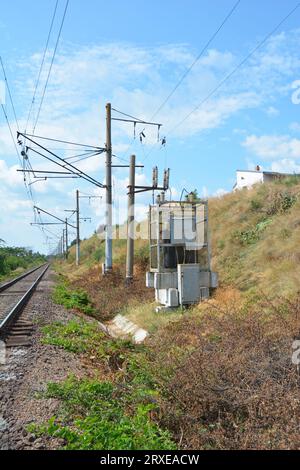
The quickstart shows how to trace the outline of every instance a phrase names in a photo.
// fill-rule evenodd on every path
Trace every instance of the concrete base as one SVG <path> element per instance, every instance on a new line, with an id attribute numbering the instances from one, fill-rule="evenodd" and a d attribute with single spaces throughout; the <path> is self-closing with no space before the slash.
<path id="1" fill-rule="evenodd" d="M 123 315 L 118 314 L 113 320 L 109 322 L 104 325 L 106 333 L 111 336 L 117 338 L 127 339 L 131 339 L 135 344 L 140 344 L 145 340 L 149 333 L 145 330 L 132 322 Z"/>

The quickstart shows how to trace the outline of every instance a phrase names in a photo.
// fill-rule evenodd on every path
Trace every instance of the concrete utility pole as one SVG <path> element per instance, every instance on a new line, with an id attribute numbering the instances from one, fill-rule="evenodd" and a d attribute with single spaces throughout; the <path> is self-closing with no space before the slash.
<path id="1" fill-rule="evenodd" d="M 62 242 L 62 254 L 64 258 L 65 256 L 65 229 L 63 229 Z"/>
<path id="2" fill-rule="evenodd" d="M 68 259 L 68 222 L 66 217 L 65 222 L 65 246 L 66 244 L 65 258 Z"/>
<path id="3" fill-rule="evenodd" d="M 80 222 L 79 195 L 79 190 L 76 190 L 76 263 L 77 267 L 79 265 L 80 257 Z"/>
<path id="4" fill-rule="evenodd" d="M 135 155 L 131 155 L 130 162 L 129 178 L 128 195 L 128 209 L 127 232 L 127 246 L 126 269 L 126 285 L 129 285 L 132 281 L 133 277 L 134 257 L 134 239 L 135 235 L 134 216 L 135 192 Z"/>
<path id="5" fill-rule="evenodd" d="M 112 269 L 112 155 L 111 132 L 111 104 L 107 102 L 106 107 L 106 223 L 105 254 L 105 258 L 104 273 L 109 273 Z"/>

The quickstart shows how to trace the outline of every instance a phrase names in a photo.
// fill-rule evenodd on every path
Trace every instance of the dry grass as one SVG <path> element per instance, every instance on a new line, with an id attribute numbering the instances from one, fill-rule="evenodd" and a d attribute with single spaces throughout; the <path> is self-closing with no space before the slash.
<path id="1" fill-rule="evenodd" d="M 300 272 L 300 233 L 299 229 L 300 221 L 300 185 L 295 179 L 295 185 L 291 186 L 283 182 L 256 186 L 250 190 L 245 190 L 229 194 L 221 198 L 215 198 L 210 201 L 210 226 L 212 238 L 214 268 L 219 272 L 221 283 L 227 286 L 234 286 L 242 291 L 247 292 L 258 289 L 272 296 L 280 292 L 284 295 L 293 294 L 297 289 Z M 243 234 L 250 234 L 263 221 L 267 221 L 266 225 L 248 244 L 243 241 Z M 291 201 L 291 208 L 284 203 Z"/>
<path id="2" fill-rule="evenodd" d="M 197 316 L 189 316 L 160 330 L 150 341 L 154 373 L 158 375 L 164 398 L 160 403 L 162 424 L 173 431 L 177 441 L 183 449 L 300 449 L 299 424 L 300 409 L 299 388 L 300 382 L 297 368 L 292 363 L 291 359 L 293 339 L 300 334 L 300 297 L 294 301 L 278 300 L 274 305 L 267 299 L 261 301 L 247 310 L 234 306 L 231 298 L 220 307 L 211 302 L 205 306 L 205 312 Z"/>
<path id="3" fill-rule="evenodd" d="M 112 273 L 106 276 L 103 276 L 99 265 L 86 270 L 84 276 L 71 281 L 71 287 L 77 289 L 82 289 L 87 292 L 97 313 L 94 317 L 102 321 L 108 320 L 129 306 L 134 307 L 140 305 L 142 298 L 143 302 L 153 300 L 153 290 L 145 287 L 145 274 L 143 265 L 136 265 L 136 276 L 133 283 L 130 287 L 125 287 L 125 275 L 117 266 Z"/>

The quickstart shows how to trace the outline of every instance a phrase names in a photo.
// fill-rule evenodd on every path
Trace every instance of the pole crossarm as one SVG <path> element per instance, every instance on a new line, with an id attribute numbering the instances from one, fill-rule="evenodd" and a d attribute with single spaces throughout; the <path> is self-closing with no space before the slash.
<path id="1" fill-rule="evenodd" d="M 58 223 L 52 222 L 54 223 L 47 222 L 49 223 L 40 222 L 38 223 L 30 223 L 31 226 L 46 225 L 60 225 L 63 223 L 59 222 L 60 223 L 56 222 Z"/>
<path id="2" fill-rule="evenodd" d="M 20 135 L 23 135 L 27 139 L 28 137 L 32 137 L 44 140 L 67 144 L 72 145 L 84 147 L 89 147 L 89 148 L 105 152 L 105 148 L 91 145 L 73 142 L 62 140 L 40 136 L 34 134 L 24 133 L 20 133 Z"/>
<path id="3" fill-rule="evenodd" d="M 33 170 L 25 169 L 27 170 L 21 169 L 17 169 L 17 172 L 30 173 L 36 173 L 51 174 L 66 175 L 70 175 L 70 172 L 57 171 L 39 170 Z M 80 176 L 79 173 L 78 176 Z"/>
<path id="4" fill-rule="evenodd" d="M 112 120 L 128 122 L 145 124 L 148 125 L 152 125 L 161 127 L 163 125 L 160 123 L 158 123 L 146 121 L 143 120 L 130 115 L 120 111 L 112 107 L 111 110 L 116 112 L 130 119 L 118 118 L 114 118 L 116 117 L 111 118 Z"/>
<path id="5" fill-rule="evenodd" d="M 130 165 L 110 165 L 114 168 L 130 168 Z M 135 168 L 144 168 L 144 165 L 135 165 Z"/>
<path id="6" fill-rule="evenodd" d="M 133 192 L 137 193 L 151 191 L 165 191 L 169 188 L 166 187 L 150 186 L 135 186 L 135 191 Z M 130 188 L 130 186 L 127 187 Z"/>
<path id="7" fill-rule="evenodd" d="M 76 229 L 77 228 L 65 220 L 63 220 L 56 216 L 36 206 L 34 206 L 34 210 L 35 208 L 36 210 L 44 213 L 50 216 L 64 224 L 71 226 L 71 227 Z"/>
<path id="8" fill-rule="evenodd" d="M 45 147 L 40 144 L 34 140 L 27 134 L 21 132 L 17 132 L 17 136 L 18 140 L 20 135 L 21 136 L 28 140 L 49 154 L 57 159 L 63 163 L 60 163 L 48 157 L 37 151 L 31 147 L 27 147 L 36 153 L 49 160 L 53 163 L 67 170 L 71 173 L 78 175 L 82 178 L 98 187 L 103 188 L 106 186 L 104 185 L 76 167 Z M 98 151 L 102 154 L 102 149 Z"/>
<path id="9" fill-rule="evenodd" d="M 139 124 L 151 125 L 155 126 L 160 127 L 163 125 L 159 123 L 157 123 L 144 121 L 142 120 L 132 119 L 128 119 L 118 118 L 112 117 L 111 120 L 118 121 L 134 123 Z"/>

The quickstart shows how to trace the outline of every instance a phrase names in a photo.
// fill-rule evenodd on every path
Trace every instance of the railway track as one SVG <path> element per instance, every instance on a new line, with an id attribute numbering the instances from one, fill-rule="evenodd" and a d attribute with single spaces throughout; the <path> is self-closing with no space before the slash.
<path id="1" fill-rule="evenodd" d="M 21 314 L 23 310 L 49 266 L 48 264 L 44 264 L 12 280 L 0 285 L 0 339 L 5 341 L 7 347 L 20 346 L 30 346 L 30 336 L 33 329 L 33 323 Z"/>

